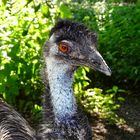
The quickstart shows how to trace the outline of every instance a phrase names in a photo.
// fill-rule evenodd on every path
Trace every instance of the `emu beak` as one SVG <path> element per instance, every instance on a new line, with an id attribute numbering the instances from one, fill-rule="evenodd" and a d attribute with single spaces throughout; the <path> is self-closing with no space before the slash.
<path id="1" fill-rule="evenodd" d="M 97 51 L 91 52 L 88 56 L 89 61 L 88 59 L 89 63 L 86 65 L 88 66 L 95 70 L 99 71 L 107 75 L 108 76 L 112 75 L 111 74 L 111 70 L 110 69 L 103 58 L 100 53 L 96 50 Z"/>
<path id="2" fill-rule="evenodd" d="M 92 48 L 93 49 L 91 49 L 87 52 L 86 50 L 86 53 L 82 54 L 83 58 L 84 59 L 80 59 L 80 61 L 78 61 L 79 64 L 85 66 L 89 67 L 95 70 L 95 71 L 99 71 L 109 76 L 111 75 L 111 71 L 110 69 L 101 55 L 97 50 Z"/>

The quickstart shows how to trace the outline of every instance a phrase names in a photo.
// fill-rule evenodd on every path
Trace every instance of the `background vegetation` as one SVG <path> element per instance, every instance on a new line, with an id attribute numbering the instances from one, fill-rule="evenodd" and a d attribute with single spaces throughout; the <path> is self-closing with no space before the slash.
<path id="1" fill-rule="evenodd" d="M 74 0 L 61 1 L 57 0 L 53 1 L 37 0 L 39 1 L 29 0 L 22 1 L 18 0 L 3 0 L 0 4 L 0 82 L 0 97 L 13 106 L 27 118 L 29 119 L 36 120 L 41 109 L 41 96 L 43 92 L 42 90 L 43 86 L 40 79 L 41 57 L 41 52 L 43 44 L 48 37 L 49 32 L 57 19 L 62 18 L 66 18 L 75 20 L 83 23 L 88 26 L 91 30 L 95 30 L 98 34 L 98 48 L 101 53 L 111 68 L 112 70 L 112 77 L 107 77 L 99 73 L 95 73 L 94 71 L 87 68 L 79 68 L 75 75 L 75 80 L 74 89 L 78 102 L 84 107 L 85 111 L 91 114 L 95 114 L 99 117 L 107 119 L 111 123 L 120 123 L 125 122 L 120 118 L 119 118 L 116 112 L 120 106 L 120 102 L 125 101 L 125 97 L 132 92 L 131 91 L 139 90 L 140 78 L 140 64 L 139 66 L 140 58 L 139 56 L 140 52 L 140 18 L 139 14 L 140 8 L 140 1 L 114 0 L 106 1 L 79 0 L 73 1 Z"/>

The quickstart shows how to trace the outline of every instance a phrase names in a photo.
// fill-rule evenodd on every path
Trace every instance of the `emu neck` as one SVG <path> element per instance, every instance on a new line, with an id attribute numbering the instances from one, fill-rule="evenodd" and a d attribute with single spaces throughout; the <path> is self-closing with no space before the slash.
<path id="1" fill-rule="evenodd" d="M 72 117 L 76 112 L 77 106 L 76 108 L 76 103 L 75 98 L 73 94 L 73 90 L 72 86 L 73 80 L 73 75 L 74 71 L 72 67 L 67 64 L 65 64 L 59 60 L 56 59 L 52 57 L 48 57 L 46 61 L 47 65 L 47 72 L 50 89 L 51 98 L 51 102 L 53 107 L 53 111 L 55 116 L 55 121 L 58 122 L 64 121 L 68 118 Z"/>

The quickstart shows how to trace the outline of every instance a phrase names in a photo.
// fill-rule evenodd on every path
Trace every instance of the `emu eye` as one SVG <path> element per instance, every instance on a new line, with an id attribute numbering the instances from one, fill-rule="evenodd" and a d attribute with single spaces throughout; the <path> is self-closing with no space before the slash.
<path id="1" fill-rule="evenodd" d="M 69 53 L 70 49 L 69 51 L 69 47 L 68 44 L 64 42 L 60 42 L 58 45 L 59 52 L 60 51 L 63 53 Z"/>

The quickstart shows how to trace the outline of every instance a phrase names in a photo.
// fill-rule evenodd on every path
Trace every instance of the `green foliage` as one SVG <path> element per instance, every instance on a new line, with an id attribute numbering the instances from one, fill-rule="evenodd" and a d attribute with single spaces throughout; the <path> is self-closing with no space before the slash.
<path id="1" fill-rule="evenodd" d="M 125 100 L 122 96 L 123 95 L 118 96 L 117 94 L 119 93 L 120 94 L 125 93 L 125 90 L 121 89 L 120 90 L 117 86 L 113 86 L 111 89 L 104 91 L 102 89 L 98 88 L 86 89 L 86 87 L 90 84 L 91 80 L 86 77 L 86 72 L 88 72 L 88 69 L 86 68 L 80 68 L 75 74 L 75 83 L 74 90 L 79 103 L 80 104 L 84 107 L 86 111 L 92 113 L 90 114 L 96 113 L 100 118 L 104 118 L 106 119 L 112 124 L 116 123 L 121 124 L 125 122 L 123 119 L 118 116 L 116 112 L 119 109 L 120 105 L 116 102 L 121 102 Z"/>
<path id="2" fill-rule="evenodd" d="M 140 7 L 139 5 L 119 6 L 115 6 L 108 7 L 105 21 L 103 25 L 102 24 L 103 30 L 101 30 L 99 35 L 100 45 L 100 49 L 103 53 L 106 59 L 110 64 L 112 68 L 113 74 L 113 76 L 115 76 L 116 81 L 128 81 L 132 80 L 136 84 L 139 80 L 140 82 L 140 65 L 139 67 L 138 63 L 140 60 L 139 53 L 140 55 L 140 48 L 139 46 L 140 42 L 139 37 L 140 39 L 140 22 L 139 24 L 140 19 L 139 14 Z"/>
<path id="3" fill-rule="evenodd" d="M 71 10 L 73 13 L 73 18 L 77 21 L 79 21 L 83 23 L 89 27 L 90 28 L 96 30 L 98 30 L 96 19 L 95 12 L 94 12 L 92 7 L 93 3 L 94 2 L 89 3 L 86 1 L 84 1 L 80 2 L 82 1 L 78 2 L 71 3 Z"/>
<path id="4" fill-rule="evenodd" d="M 48 34 L 55 21 L 53 21 L 59 17 L 67 18 L 71 17 L 70 11 L 65 4 L 61 4 L 58 6 L 54 3 L 50 2 L 36 1 L 30 0 L 24 1 L 16 0 L 14 1 L 3 1 L 3 3 L 0 3 L 1 7 L 0 8 L 0 16 L 1 14 L 0 23 L 0 81 L 0 97 L 4 98 L 8 103 L 13 104 L 21 113 L 25 112 L 30 114 L 32 112 L 33 114 L 38 112 L 38 108 L 34 107 L 39 105 L 41 101 L 40 97 L 41 97 L 43 87 L 40 79 L 41 57 L 40 59 L 41 53 L 41 49 L 45 41 L 48 37 Z"/>

